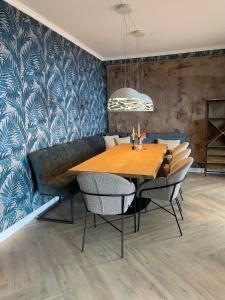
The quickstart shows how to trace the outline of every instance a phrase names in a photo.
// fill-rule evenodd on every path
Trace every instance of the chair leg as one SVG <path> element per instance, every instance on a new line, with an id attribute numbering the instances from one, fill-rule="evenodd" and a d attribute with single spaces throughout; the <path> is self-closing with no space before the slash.
<path id="1" fill-rule="evenodd" d="M 137 199 L 134 199 L 134 230 L 135 234 L 137 230 L 136 217 L 136 203 Z"/>
<path id="2" fill-rule="evenodd" d="M 124 197 L 122 197 L 121 206 L 121 258 L 125 257 L 124 256 Z"/>
<path id="3" fill-rule="evenodd" d="M 181 230 L 180 225 L 177 218 L 175 210 L 173 206 L 172 201 L 170 202 L 173 212 L 174 216 L 176 220 L 177 225 L 179 229 L 181 237 L 183 235 Z"/>
<path id="4" fill-rule="evenodd" d="M 74 223 L 74 197 L 71 197 L 70 200 L 71 215 L 71 222 Z"/>
<path id="5" fill-rule="evenodd" d="M 139 199 L 139 205 L 138 220 L 137 231 L 139 231 L 140 226 L 140 222 L 141 208 L 141 196 Z M 149 199 L 150 201 L 148 205 L 150 208 L 151 199 L 152 198 Z M 148 210 L 147 211 L 145 207 L 145 214 Z"/>
<path id="6" fill-rule="evenodd" d="M 85 240 L 86 231 L 87 217 L 87 210 L 85 210 L 85 219 L 83 232 L 83 236 L 82 247 L 81 252 L 85 251 L 84 250 L 84 246 Z"/>
<path id="7" fill-rule="evenodd" d="M 94 222 L 94 226 L 96 229 L 96 216 L 97 215 L 93 214 Z"/>
<path id="8" fill-rule="evenodd" d="M 123 213 L 121 216 L 121 258 L 125 257 L 124 256 L 124 226 L 123 217 Z"/>
<path id="9" fill-rule="evenodd" d="M 182 193 L 183 193 L 181 188 L 179 192 L 182 202 L 183 201 L 184 201 Z"/>
<path id="10" fill-rule="evenodd" d="M 182 220 L 183 220 L 182 208 L 181 207 L 178 199 L 176 197 L 176 203 L 180 213 Z"/>
<path id="11" fill-rule="evenodd" d="M 140 221 L 141 207 L 141 197 L 139 197 L 139 206 L 138 219 L 137 231 L 139 231 L 140 227 Z"/>

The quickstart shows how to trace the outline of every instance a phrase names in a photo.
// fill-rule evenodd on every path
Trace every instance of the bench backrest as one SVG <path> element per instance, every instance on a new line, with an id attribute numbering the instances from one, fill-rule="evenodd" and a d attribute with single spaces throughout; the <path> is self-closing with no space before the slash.
<path id="1" fill-rule="evenodd" d="M 97 135 L 92 137 L 87 137 L 77 140 L 72 141 L 67 143 L 55 145 L 29 154 L 28 157 L 30 161 L 33 168 L 38 186 L 44 184 L 55 177 L 65 172 L 72 167 L 102 152 L 105 150 L 105 146 L 103 137 L 101 135 Z"/>

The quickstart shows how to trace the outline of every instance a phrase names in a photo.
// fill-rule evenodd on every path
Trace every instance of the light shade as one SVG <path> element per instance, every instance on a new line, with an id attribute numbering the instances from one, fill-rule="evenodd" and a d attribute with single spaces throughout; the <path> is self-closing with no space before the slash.
<path id="1" fill-rule="evenodd" d="M 112 96 L 111 94 L 110 99 L 127 100 L 136 99 L 140 99 L 140 93 L 134 89 L 130 88 L 123 87 L 125 88 L 121 88 L 112 93 Z"/>
<path id="2" fill-rule="evenodd" d="M 135 90 L 131 88 L 121 88 L 112 93 L 112 94 L 109 99 L 108 104 L 108 111 L 138 111 L 153 111 L 154 108 L 153 103 L 150 97 Z"/>
<path id="3" fill-rule="evenodd" d="M 140 93 L 141 99 L 143 102 L 144 100 L 147 109 L 146 110 L 150 111 L 154 111 L 154 105 L 152 100 L 150 96 L 146 95 L 147 94 Z"/>

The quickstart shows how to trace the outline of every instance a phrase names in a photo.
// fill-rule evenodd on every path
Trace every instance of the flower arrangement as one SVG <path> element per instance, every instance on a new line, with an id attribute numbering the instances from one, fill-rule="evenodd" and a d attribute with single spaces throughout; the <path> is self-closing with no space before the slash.
<path id="1" fill-rule="evenodd" d="M 144 131 L 140 132 L 139 138 L 138 136 L 136 136 L 140 139 L 141 143 L 146 137 L 146 135 Z"/>

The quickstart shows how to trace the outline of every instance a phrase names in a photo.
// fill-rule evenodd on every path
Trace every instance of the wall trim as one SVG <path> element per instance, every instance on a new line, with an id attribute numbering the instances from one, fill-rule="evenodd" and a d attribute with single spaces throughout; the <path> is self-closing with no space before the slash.
<path id="1" fill-rule="evenodd" d="M 178 54 L 183 54 L 195 52 L 210 51 L 225 49 L 225 44 L 223 45 L 210 46 L 206 47 L 192 48 L 187 49 L 175 50 L 165 51 L 153 52 L 137 55 L 128 55 L 127 54 L 126 59 L 143 58 L 161 56 L 173 55 Z M 125 59 L 125 57 L 123 56 L 118 56 L 116 57 L 104 57 L 104 61 L 118 60 Z"/>
<path id="2" fill-rule="evenodd" d="M 46 26 L 50 29 L 56 32 L 73 43 L 81 48 L 102 61 L 104 60 L 102 56 L 77 39 L 73 36 L 56 25 L 27 6 L 19 1 L 20 0 L 3 0 L 7 3 L 26 14 L 41 23 Z"/>
<path id="3" fill-rule="evenodd" d="M 7 228 L 7 229 L 0 233 L 0 242 L 1 242 L 8 238 L 33 220 L 40 214 L 48 208 L 59 200 L 59 198 L 58 197 L 54 197 L 54 198 L 43 205 L 22 219 L 11 226 Z"/>
<path id="4" fill-rule="evenodd" d="M 190 168 L 189 171 L 191 173 L 204 173 L 204 168 Z"/>

